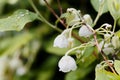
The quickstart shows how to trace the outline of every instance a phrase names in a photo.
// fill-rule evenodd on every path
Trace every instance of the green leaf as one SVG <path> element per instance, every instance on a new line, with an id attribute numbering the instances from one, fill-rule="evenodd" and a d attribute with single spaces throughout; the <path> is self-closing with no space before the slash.
<path id="1" fill-rule="evenodd" d="M 114 63 L 114 67 L 117 73 L 120 75 L 120 61 L 119 60 L 115 60 Z"/>
<path id="2" fill-rule="evenodd" d="M 93 47 L 87 47 L 85 50 L 85 51 L 80 59 L 77 60 L 78 65 L 81 66 L 87 67 L 93 63 L 96 59 L 97 54 L 96 56 L 92 54 L 95 52 L 95 48 Z"/>
<path id="3" fill-rule="evenodd" d="M 67 74 L 65 78 L 65 80 L 83 80 L 83 79 L 92 69 L 92 67 L 82 68 L 84 67 L 80 67 L 75 71 L 73 71 Z"/>
<path id="4" fill-rule="evenodd" d="M 96 76 L 95 80 L 120 80 L 120 76 L 119 76 L 115 74 L 105 70 L 101 70 L 97 69 L 96 72 Z"/>
<path id="5" fill-rule="evenodd" d="M 108 10 L 109 8 L 110 13 L 114 19 L 115 20 L 119 19 L 120 17 L 120 0 L 107 0 Z"/>
<path id="6" fill-rule="evenodd" d="M 96 71 L 95 69 L 96 73 L 96 77 L 95 80 L 120 80 L 120 76 L 111 72 L 104 69 L 104 66 L 103 66 L 99 64 L 96 66 Z"/>
<path id="7" fill-rule="evenodd" d="M 6 18 L 0 19 L 0 31 L 6 31 L 13 30 L 20 31 L 22 29 L 24 29 L 22 28 L 26 25 L 25 24 L 34 20 L 38 17 L 37 16 L 36 14 L 29 11 L 27 10 L 22 9 L 15 11 L 12 15 Z"/>
<path id="8" fill-rule="evenodd" d="M 99 1 L 101 0 L 90 0 L 92 5 L 96 12 L 97 11 L 98 13 L 100 6 L 101 2 Z M 103 7 L 102 11 L 104 11 L 101 13 L 106 13 L 108 11 L 107 2 L 108 1 L 104 0 Z"/>

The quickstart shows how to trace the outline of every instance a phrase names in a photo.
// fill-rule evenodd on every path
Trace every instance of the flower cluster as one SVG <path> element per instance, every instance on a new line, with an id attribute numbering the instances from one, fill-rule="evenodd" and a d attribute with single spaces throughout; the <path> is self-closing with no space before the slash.
<path id="1" fill-rule="evenodd" d="M 61 17 L 61 18 L 65 18 L 67 26 L 65 30 L 59 35 L 55 38 L 53 47 L 64 48 L 72 48 L 65 53 L 65 56 L 62 57 L 59 62 L 58 65 L 60 69 L 60 71 L 65 72 L 73 71 L 77 69 L 77 66 L 75 60 L 70 56 L 67 55 L 70 53 L 70 52 L 79 50 L 81 52 L 78 54 L 82 55 L 84 54 L 84 51 L 87 46 L 97 46 L 100 53 L 101 53 L 101 49 L 103 54 L 107 55 L 115 53 L 115 51 L 119 49 L 120 47 L 120 43 L 119 36 L 114 33 L 114 27 L 112 32 L 111 30 L 112 28 L 112 25 L 111 25 L 107 23 L 106 23 L 102 25 L 98 28 L 94 30 L 93 27 L 95 24 L 92 19 L 90 15 L 88 14 L 86 14 L 82 16 L 80 12 L 80 10 L 77 10 L 73 8 L 68 8 L 66 12 L 67 13 L 62 14 Z M 79 46 L 75 47 L 73 45 L 74 40 L 72 36 L 73 29 L 77 29 L 75 30 L 77 31 L 79 36 L 82 37 L 86 38 L 87 40 L 87 37 L 89 41 L 85 43 L 83 43 Z M 98 35 L 102 36 L 104 37 L 100 37 L 103 39 L 100 39 L 100 44 L 99 41 L 97 41 L 97 38 L 94 38 Z M 79 58 L 81 57 L 78 55 L 77 57 L 77 51 L 76 53 L 76 57 Z M 95 36 L 92 36 L 93 35 Z"/>
<path id="2" fill-rule="evenodd" d="M 68 8 L 66 12 L 66 13 L 63 14 L 62 13 L 61 18 L 65 18 L 66 20 L 67 28 L 59 35 L 55 38 L 53 46 L 55 47 L 62 48 L 71 48 L 73 47 L 74 39 L 72 37 L 72 30 L 80 27 L 79 31 L 78 32 L 79 36 L 84 37 L 91 37 L 89 36 L 93 35 L 93 33 L 91 29 L 92 27 L 90 26 L 94 23 L 93 22 L 89 14 L 85 14 L 83 17 L 80 13 L 80 10 L 77 10 L 73 8 Z M 68 51 L 65 55 L 65 56 L 62 57 L 59 62 L 58 65 L 60 69 L 60 71 L 65 72 L 73 71 L 77 69 L 77 66 L 75 60 L 70 56 L 67 55 L 71 52 Z M 84 25 L 80 24 L 82 23 L 86 23 Z M 73 49 L 74 51 L 74 48 Z"/>

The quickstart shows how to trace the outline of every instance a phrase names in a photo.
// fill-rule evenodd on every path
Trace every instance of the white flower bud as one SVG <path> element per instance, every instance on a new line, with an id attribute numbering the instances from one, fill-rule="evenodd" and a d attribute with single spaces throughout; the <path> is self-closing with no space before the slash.
<path id="1" fill-rule="evenodd" d="M 115 49 L 119 48 L 120 46 L 120 41 L 118 36 L 113 36 L 112 39 L 112 44 Z"/>
<path id="2" fill-rule="evenodd" d="M 88 37 L 89 37 L 93 34 L 91 30 L 89 29 L 84 25 L 79 29 L 79 36 Z"/>
<path id="3" fill-rule="evenodd" d="M 83 17 L 83 18 L 88 25 L 92 25 L 93 23 L 93 21 L 90 15 L 89 14 L 85 14 Z"/>
<path id="4" fill-rule="evenodd" d="M 63 72 L 67 72 L 76 70 L 77 68 L 77 66 L 75 60 L 70 56 L 65 55 L 65 56 L 62 57 L 59 62 L 58 65 L 60 69 L 59 70 Z"/>

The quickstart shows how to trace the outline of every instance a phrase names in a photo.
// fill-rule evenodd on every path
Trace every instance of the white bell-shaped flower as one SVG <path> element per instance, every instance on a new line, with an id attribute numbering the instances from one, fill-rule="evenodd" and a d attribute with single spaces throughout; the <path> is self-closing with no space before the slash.
<path id="1" fill-rule="evenodd" d="M 68 41 L 68 39 L 63 35 L 59 35 L 55 38 L 54 43 L 54 45 L 52 46 L 62 48 L 67 48 L 69 44 Z"/>
<path id="2" fill-rule="evenodd" d="M 54 41 L 54 46 L 53 44 L 54 47 L 65 48 L 71 47 L 73 44 L 73 38 L 69 38 L 69 33 L 70 29 L 65 29 L 67 30 L 64 30 L 61 34 L 56 37 Z"/>
<path id="3" fill-rule="evenodd" d="M 105 43 L 104 45 L 103 52 L 107 55 L 111 54 L 115 52 L 114 48 L 113 48 L 111 43 Z"/>
<path id="4" fill-rule="evenodd" d="M 120 41 L 118 36 L 113 36 L 112 39 L 112 44 L 115 49 L 118 49 L 120 46 Z"/>
<path id="5" fill-rule="evenodd" d="M 88 37 L 89 37 L 93 34 L 91 30 L 89 29 L 84 25 L 79 29 L 79 36 Z"/>
<path id="6" fill-rule="evenodd" d="M 105 41 L 101 41 L 99 44 L 99 46 L 103 51 L 106 55 L 108 55 L 114 53 L 115 51 L 111 43 L 105 43 Z"/>
<path id="7" fill-rule="evenodd" d="M 83 18 L 88 25 L 92 25 L 93 23 L 93 21 L 90 15 L 89 14 L 85 14 L 83 17 Z"/>
<path id="8" fill-rule="evenodd" d="M 112 48 L 114 47 L 105 47 L 103 50 L 103 52 L 107 55 L 114 53 L 116 51 Z"/>
<path id="9" fill-rule="evenodd" d="M 58 64 L 59 68 L 60 68 L 59 71 L 66 72 L 73 71 L 77 69 L 77 66 L 75 60 L 70 56 L 64 55 L 66 56 L 63 56 L 60 60 Z"/>

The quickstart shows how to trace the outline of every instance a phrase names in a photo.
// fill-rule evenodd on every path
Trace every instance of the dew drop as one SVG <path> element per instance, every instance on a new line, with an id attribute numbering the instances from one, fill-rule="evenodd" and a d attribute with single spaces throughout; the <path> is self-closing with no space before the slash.
<path id="1" fill-rule="evenodd" d="M 29 14 L 29 12 L 30 11 L 26 10 L 26 14 Z"/>
<path id="2" fill-rule="evenodd" d="M 20 16 L 18 16 L 17 19 L 20 19 Z"/>
<path id="3" fill-rule="evenodd" d="M 24 14 L 19 15 L 22 17 L 26 15 Z"/>

